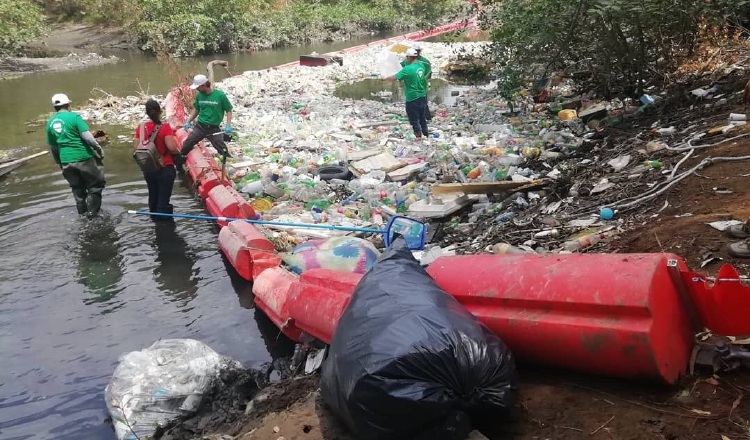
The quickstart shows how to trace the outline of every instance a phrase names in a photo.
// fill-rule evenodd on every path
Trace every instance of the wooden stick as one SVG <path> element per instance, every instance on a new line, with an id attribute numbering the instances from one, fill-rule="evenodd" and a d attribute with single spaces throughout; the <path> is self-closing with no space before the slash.
<path id="1" fill-rule="evenodd" d="M 608 424 L 616 417 L 614 416 L 611 417 L 611 418 L 602 425 L 590 433 L 590 435 L 594 435 L 602 429 Z"/>

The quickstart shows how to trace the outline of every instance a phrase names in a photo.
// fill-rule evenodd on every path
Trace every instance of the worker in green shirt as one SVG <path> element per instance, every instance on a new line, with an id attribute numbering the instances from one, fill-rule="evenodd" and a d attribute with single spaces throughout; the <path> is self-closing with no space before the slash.
<path id="1" fill-rule="evenodd" d="M 394 75 L 385 79 L 393 81 L 398 80 L 404 83 L 406 110 L 407 116 L 412 127 L 417 141 L 422 141 L 422 137 L 428 135 L 428 130 L 426 117 L 427 101 L 427 94 L 425 77 L 427 73 L 424 64 L 419 61 L 419 57 L 415 49 L 411 48 L 406 51 L 406 62 L 404 67 Z"/>
<path id="2" fill-rule="evenodd" d="M 193 82 L 190 88 L 197 91 L 192 110 L 189 117 L 184 126 L 185 131 L 190 130 L 191 124 L 197 117 L 197 122 L 188 136 L 183 143 L 181 150 L 183 156 L 187 155 L 194 146 L 202 140 L 207 138 L 212 145 L 222 155 L 228 154 L 224 136 L 230 137 L 232 130 L 232 113 L 233 107 L 224 92 L 214 88 L 206 76 L 199 74 L 194 77 Z M 226 123 L 222 134 L 220 125 L 226 115 Z"/>
<path id="3" fill-rule="evenodd" d="M 429 93 L 430 81 L 432 76 L 431 63 L 428 59 L 422 56 L 422 49 L 419 44 L 415 43 L 412 47 L 416 52 L 418 56 L 418 61 L 424 64 L 426 71 L 425 79 L 426 85 L 426 89 Z M 428 121 L 432 119 L 431 113 L 429 109 L 429 103 L 426 110 L 426 118 Z M 406 66 L 406 59 L 400 63 L 402 68 Z"/>
<path id="4" fill-rule="evenodd" d="M 101 210 L 102 192 L 106 183 L 103 171 L 103 151 L 81 116 L 71 111 L 70 106 L 71 101 L 66 94 L 59 93 L 52 96 L 52 104 L 56 113 L 49 118 L 46 128 L 47 142 L 53 158 L 61 169 L 63 177 L 68 181 L 75 199 L 78 214 L 95 217 Z"/>

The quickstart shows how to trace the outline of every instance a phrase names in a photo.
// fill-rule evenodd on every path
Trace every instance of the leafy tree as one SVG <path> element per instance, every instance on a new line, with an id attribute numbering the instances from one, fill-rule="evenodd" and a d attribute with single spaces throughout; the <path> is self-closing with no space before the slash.
<path id="1" fill-rule="evenodd" d="M 27 0 L 2 0 L 0 3 L 0 24 L 0 55 L 6 55 L 14 53 L 18 51 L 24 43 L 42 34 L 44 27 L 44 17 L 40 8 L 33 3 Z"/>
<path id="2" fill-rule="evenodd" d="M 750 1 L 746 0 L 554 0 L 489 0 L 482 18 L 483 23 L 491 32 L 496 59 L 502 60 L 511 48 L 519 62 L 533 75 L 544 76 L 552 70 L 564 70 L 570 72 L 586 72 L 593 86 L 608 95 L 617 93 L 640 94 L 648 83 L 659 79 L 694 50 L 703 30 L 708 26 L 724 25 L 747 13 Z"/>

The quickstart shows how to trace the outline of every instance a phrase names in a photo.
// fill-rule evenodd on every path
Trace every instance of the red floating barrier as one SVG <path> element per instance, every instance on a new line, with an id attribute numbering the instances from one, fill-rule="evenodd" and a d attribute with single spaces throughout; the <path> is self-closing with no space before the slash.
<path id="1" fill-rule="evenodd" d="M 710 281 L 703 275 L 692 272 L 682 272 L 683 281 L 688 288 L 696 305 L 697 311 L 704 326 L 716 333 L 726 336 L 738 336 L 750 334 L 750 288 L 747 284 L 749 279 L 742 279 L 737 271 L 733 266 L 726 264 L 721 267 L 715 280 Z"/>
<path id="2" fill-rule="evenodd" d="M 205 200 L 207 209 L 212 216 L 217 217 L 221 217 L 245 219 L 246 218 L 253 219 L 257 218 L 255 212 L 251 205 L 244 199 L 242 195 L 232 188 L 217 184 L 209 191 Z M 222 228 L 227 225 L 227 221 L 217 221 Z"/>
<path id="3" fill-rule="evenodd" d="M 255 296 L 255 303 L 284 334 L 293 341 L 300 342 L 302 339 L 302 331 L 294 325 L 294 321 L 290 317 L 288 311 L 287 304 L 293 284 L 297 282 L 298 277 L 285 269 L 278 267 L 263 271 L 255 280 L 253 286 L 253 293 Z"/>
<path id="4" fill-rule="evenodd" d="M 231 222 L 225 227 L 220 230 L 218 240 L 221 251 L 226 256 L 230 263 L 242 278 L 251 282 L 267 269 L 278 267 L 282 261 L 281 257 L 276 252 L 273 244 L 252 224 L 239 220 Z"/>
<path id="5" fill-rule="evenodd" d="M 292 285 L 287 304 L 288 311 L 291 317 L 295 317 L 295 326 L 301 330 L 330 345 L 332 336 L 341 315 L 348 304 L 353 292 L 363 275 L 325 269 L 312 269 L 303 273 L 297 282 Z"/>
<path id="6" fill-rule="evenodd" d="M 659 379 L 673 384 L 686 370 L 693 341 L 692 325 L 667 266 L 669 260 L 676 260 L 678 269 L 685 270 L 684 262 L 672 254 L 612 254 L 578 255 L 550 256 L 522 255 L 495 256 L 489 255 L 442 257 L 427 269 L 439 286 L 455 297 L 473 314 L 506 342 L 520 360 L 614 377 Z M 257 303 L 273 300 L 273 305 L 264 306 L 284 317 L 285 325 L 294 327 L 294 332 L 302 331 L 328 343 L 339 319 L 361 275 L 318 269 L 305 272 L 296 282 L 286 283 L 287 291 L 274 284 L 254 285 Z M 274 277 L 286 270 L 279 268 Z M 266 276 L 266 270 L 258 278 Z"/>
<path id="7" fill-rule="evenodd" d="M 669 254 L 600 254 L 584 255 L 572 254 L 551 256 L 523 255 L 482 255 L 438 258 L 427 270 L 439 286 L 451 294 L 495 333 L 503 339 L 519 359 L 536 363 L 615 377 L 635 378 L 642 377 L 660 378 L 667 383 L 674 383 L 686 370 L 693 343 L 694 334 L 687 310 L 683 307 L 679 293 L 670 275 L 667 262 L 674 259 L 679 270 L 685 270 L 685 264 L 679 257 Z"/>

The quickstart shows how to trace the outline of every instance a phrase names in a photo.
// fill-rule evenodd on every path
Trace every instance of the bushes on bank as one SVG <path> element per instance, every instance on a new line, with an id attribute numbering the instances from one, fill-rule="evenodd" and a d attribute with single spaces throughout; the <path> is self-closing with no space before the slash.
<path id="1" fill-rule="evenodd" d="M 153 52 L 163 52 L 183 56 L 250 49 L 255 49 L 317 41 L 329 41 L 345 39 L 353 35 L 422 26 L 436 22 L 441 18 L 466 9 L 464 0 L 202 0 L 198 2 L 194 0 L 36 0 L 54 20 L 84 20 L 92 23 L 122 26 L 134 33 L 142 49 Z"/>
<path id="2" fill-rule="evenodd" d="M 709 29 L 722 29 L 725 35 L 737 31 L 736 25 L 750 14 L 750 0 L 643 0 L 635 2 L 626 0 L 486 0 L 482 23 L 490 30 L 499 64 L 503 65 L 509 61 L 525 67 L 527 71 L 534 67 L 537 78 L 555 71 L 577 72 L 589 81 L 591 86 L 606 94 L 638 94 L 655 79 L 659 80 L 676 65 L 692 54 L 701 38 L 707 35 Z"/>
<path id="3" fill-rule="evenodd" d="M 0 48 L 0 56 L 13 54 L 20 50 L 24 43 L 42 34 L 44 27 L 44 17 L 41 8 L 29 0 L 1 0 L 0 5 Z"/>

